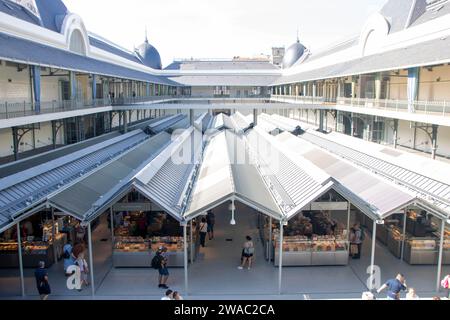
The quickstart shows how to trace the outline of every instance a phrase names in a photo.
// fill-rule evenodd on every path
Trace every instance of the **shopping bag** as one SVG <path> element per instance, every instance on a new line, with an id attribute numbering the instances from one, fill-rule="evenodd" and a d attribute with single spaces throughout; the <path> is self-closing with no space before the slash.
<path id="1" fill-rule="evenodd" d="M 351 244 L 350 249 L 350 254 L 353 255 L 357 255 L 358 253 L 358 245 L 354 244 Z"/>

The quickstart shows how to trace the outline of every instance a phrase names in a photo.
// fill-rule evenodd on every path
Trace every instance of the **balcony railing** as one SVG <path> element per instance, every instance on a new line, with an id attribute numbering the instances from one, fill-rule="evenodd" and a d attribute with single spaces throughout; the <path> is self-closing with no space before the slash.
<path id="1" fill-rule="evenodd" d="M 389 111 L 405 112 L 421 114 L 441 116 L 450 116 L 450 101 L 416 101 L 411 103 L 406 100 L 395 100 L 387 99 L 381 100 L 373 99 L 351 98 L 337 98 L 337 105 L 342 105 L 360 107 L 378 109 Z"/>
<path id="2" fill-rule="evenodd" d="M 94 100 L 71 100 L 44 102 L 40 102 L 40 110 L 36 110 L 36 104 L 29 102 L 16 102 L 12 103 L 8 102 L 0 102 L 0 119 L 7 119 L 39 115 L 53 113 L 72 111 L 92 108 L 97 107 L 110 106 L 112 102 L 108 99 L 98 99 Z"/>
<path id="3" fill-rule="evenodd" d="M 278 102 L 283 102 L 299 104 L 304 105 L 316 105 L 325 104 L 334 101 L 327 101 L 326 97 L 310 96 L 305 96 L 285 95 L 273 95 L 271 96 L 272 100 L 276 100 Z"/>

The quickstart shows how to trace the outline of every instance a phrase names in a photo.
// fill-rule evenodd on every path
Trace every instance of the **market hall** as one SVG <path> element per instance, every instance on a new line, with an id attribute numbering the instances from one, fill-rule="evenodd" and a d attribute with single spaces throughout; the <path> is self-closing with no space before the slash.
<path id="1" fill-rule="evenodd" d="M 309 130 L 299 135 L 301 125 L 285 117 L 262 115 L 256 119 L 235 112 L 231 117 L 221 114 L 213 118 L 208 114 L 202 114 L 192 126 L 187 126 L 181 118 L 173 123 L 174 116 L 155 120 L 152 130 L 137 129 L 109 140 L 105 140 L 52 159 L 51 153 L 45 155 L 47 160 L 34 159 L 39 165 L 18 176 L 11 167 L 5 168 L 2 180 L 2 232 L 10 233 L 9 240 L 2 243 L 2 261 L 11 261 L 2 270 L 1 287 L 11 291 L 17 286 L 19 295 L 33 294 L 29 268 L 35 268 L 38 260 L 45 260 L 61 280 L 60 295 L 68 295 L 61 263 L 56 263 L 62 256 L 62 246 L 68 239 L 75 241 L 79 235 L 71 230 L 84 230 L 89 256 L 92 295 L 100 294 L 110 279 L 127 268 L 150 268 L 151 255 L 160 245 L 169 248 L 169 267 L 182 267 L 173 271 L 175 284 L 192 296 L 203 289 L 195 287 L 198 281 L 220 292 L 220 284 L 200 278 L 206 274 L 218 275 L 209 263 L 218 256 L 232 248 L 238 257 L 241 239 L 222 233 L 223 240 L 212 245 L 217 255 L 210 258 L 210 249 L 199 248 L 197 233 L 198 221 L 209 209 L 214 211 L 224 230 L 230 230 L 229 219 L 237 221 L 235 230 L 251 224 L 261 237 L 258 251 L 266 260 L 259 258 L 257 264 L 264 264 L 261 271 L 255 266 L 255 276 L 266 276 L 271 286 L 254 288 L 261 293 L 285 293 L 292 282 L 307 293 L 306 279 L 300 275 L 309 266 L 315 275 L 324 277 L 324 265 L 346 271 L 370 267 L 371 273 L 377 264 L 385 268 L 376 258 L 392 250 L 394 259 L 413 265 L 424 263 L 431 292 L 443 272 L 442 267 L 449 263 L 446 247 L 448 208 L 444 202 L 431 202 L 413 190 L 401 187 L 311 142 L 315 136 L 324 138 L 322 134 Z M 360 221 L 375 236 L 365 242 L 363 252 L 369 263 L 349 261 L 349 230 L 354 221 Z M 431 214 L 434 238 L 427 232 L 416 232 L 422 211 Z M 192 151 L 185 162 L 174 160 L 186 147 Z M 150 281 L 136 285 L 153 287 L 153 273 L 143 269 L 135 273 L 147 272 Z M 180 127 L 185 129 L 174 139 L 170 133 Z M 229 291 L 240 292 L 240 285 L 238 281 Z M 46 181 L 47 191 L 36 183 Z M 10 196 L 14 190 L 20 190 L 15 199 Z M 359 270 L 360 277 L 364 277 L 366 270 Z M 234 232 L 244 238 L 246 233 Z"/>

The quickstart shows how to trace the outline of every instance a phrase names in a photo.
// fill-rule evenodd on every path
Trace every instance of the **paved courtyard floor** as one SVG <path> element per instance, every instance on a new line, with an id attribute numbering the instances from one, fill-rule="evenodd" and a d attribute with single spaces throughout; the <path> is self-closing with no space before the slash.
<path id="1" fill-rule="evenodd" d="M 348 266 L 338 267 L 284 267 L 282 278 L 282 296 L 278 295 L 278 268 L 264 259 L 263 246 L 259 237 L 256 214 L 253 210 L 238 204 L 236 217 L 237 225 L 232 227 L 229 222 L 231 218 L 226 205 L 216 209 L 216 238 L 212 241 L 207 241 L 206 248 L 201 248 L 198 258 L 189 268 L 189 291 L 185 293 L 183 268 L 171 268 L 168 285 L 174 290 L 179 291 L 186 299 L 199 300 L 207 299 L 216 300 L 247 300 L 258 299 L 267 300 L 290 299 L 358 299 L 366 289 L 367 269 L 370 264 L 370 238 L 365 239 L 362 260 L 351 260 Z M 94 247 L 96 299 L 108 300 L 113 299 L 160 299 L 165 292 L 157 286 L 158 274 L 156 270 L 145 268 L 118 269 L 111 267 L 111 239 L 110 232 L 104 221 L 93 233 Z M 415 287 L 421 297 L 430 298 L 435 296 L 437 266 L 411 266 L 397 259 L 382 244 L 376 244 L 376 264 L 380 266 L 382 282 L 401 272 L 404 273 L 409 286 Z M 92 299 L 90 287 L 80 292 L 68 290 L 65 285 L 66 278 L 63 274 L 62 264 L 59 263 L 48 270 L 53 292 L 51 299 Z M 0 299 L 20 299 L 20 284 L 17 270 L 0 270 Z M 257 249 L 254 266 L 251 270 L 238 270 L 242 245 L 246 235 L 252 235 Z M 27 299 L 38 299 L 33 276 L 33 270 L 25 270 Z M 443 274 L 450 273 L 450 266 L 444 266 Z"/>

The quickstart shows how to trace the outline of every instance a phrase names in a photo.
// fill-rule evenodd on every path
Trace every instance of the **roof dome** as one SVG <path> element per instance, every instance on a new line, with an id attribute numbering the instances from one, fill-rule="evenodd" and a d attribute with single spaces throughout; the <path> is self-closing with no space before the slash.
<path id="1" fill-rule="evenodd" d="M 156 69 L 162 69 L 162 65 L 160 55 L 156 48 L 149 44 L 148 40 L 146 38 L 145 42 L 136 49 L 136 52 L 139 58 L 143 64 L 151 68 Z"/>
<path id="2" fill-rule="evenodd" d="M 290 46 L 285 53 L 282 64 L 284 69 L 285 68 L 289 68 L 292 66 L 305 55 L 307 51 L 306 47 L 301 44 L 299 40 L 297 40 L 297 42 Z"/>

